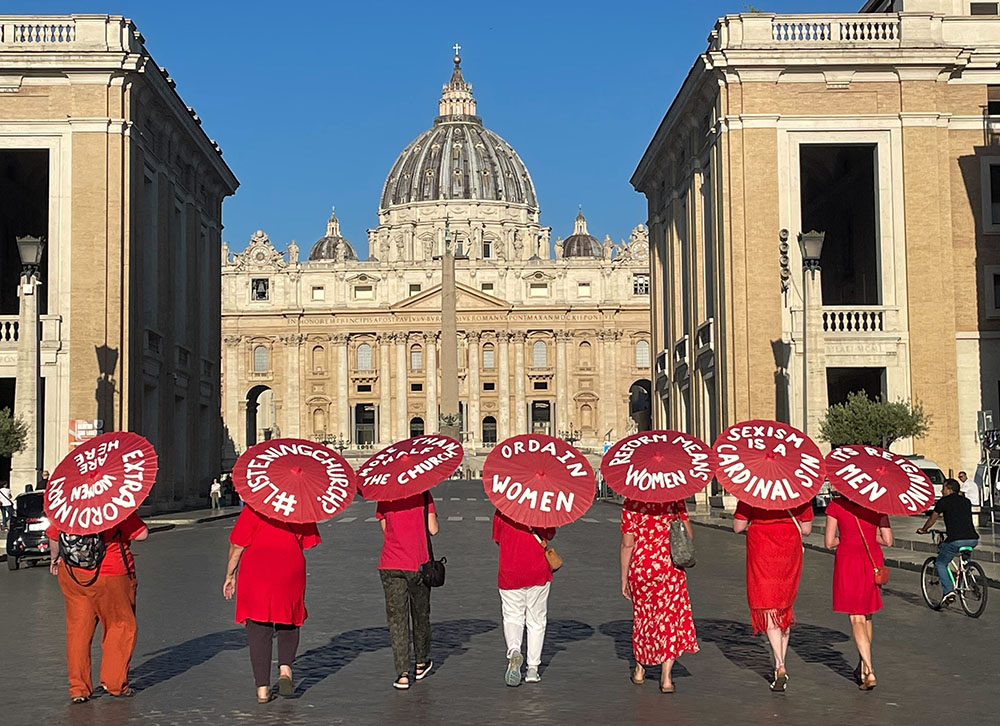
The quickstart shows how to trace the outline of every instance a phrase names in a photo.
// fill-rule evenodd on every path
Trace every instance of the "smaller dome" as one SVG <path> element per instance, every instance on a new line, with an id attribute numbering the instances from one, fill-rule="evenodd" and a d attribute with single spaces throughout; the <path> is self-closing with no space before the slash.
<path id="1" fill-rule="evenodd" d="M 326 235 L 315 243 L 310 251 L 308 259 L 312 261 L 321 261 L 326 260 L 339 261 L 343 260 L 358 261 L 357 253 L 347 239 L 341 236 L 339 222 L 333 210 L 327 226 Z"/>
<path id="2" fill-rule="evenodd" d="M 603 248 L 600 242 L 587 231 L 586 221 L 581 209 L 576 217 L 574 225 L 574 233 L 563 242 L 563 258 L 582 257 L 603 258 Z"/>

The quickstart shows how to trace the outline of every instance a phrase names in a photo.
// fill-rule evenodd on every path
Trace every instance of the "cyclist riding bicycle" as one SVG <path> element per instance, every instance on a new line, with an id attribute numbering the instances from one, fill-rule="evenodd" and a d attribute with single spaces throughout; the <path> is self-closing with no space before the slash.
<path id="1" fill-rule="evenodd" d="M 932 513 L 925 524 L 916 532 L 924 534 L 934 525 L 940 514 L 944 519 L 947 536 L 941 544 L 935 562 L 936 568 L 943 592 L 942 605 L 947 605 L 955 599 L 954 584 L 948 571 L 948 565 L 959 552 L 961 548 L 975 548 L 979 542 L 979 535 L 973 523 L 971 502 L 961 494 L 961 485 L 956 479 L 945 479 L 942 489 L 942 497 L 936 504 Z"/>

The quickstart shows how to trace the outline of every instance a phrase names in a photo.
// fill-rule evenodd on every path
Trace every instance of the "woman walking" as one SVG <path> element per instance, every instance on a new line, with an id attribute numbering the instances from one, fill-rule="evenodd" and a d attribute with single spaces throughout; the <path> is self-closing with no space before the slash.
<path id="1" fill-rule="evenodd" d="M 419 568 L 429 560 L 428 537 L 438 533 L 438 523 L 433 501 L 430 494 L 426 492 L 399 500 L 378 502 L 376 516 L 380 523 L 384 538 L 378 569 L 385 596 L 387 619 L 396 675 L 393 687 L 404 691 L 411 686 L 409 649 L 411 635 L 410 626 L 411 620 L 413 625 L 412 639 L 415 657 L 414 680 L 421 680 L 429 674 L 433 665 L 430 659 L 430 587 L 424 582 Z"/>
<path id="2" fill-rule="evenodd" d="M 304 550 L 317 546 L 321 541 L 316 525 L 279 522 L 260 515 L 249 507 L 243 507 L 231 533 L 227 571 L 222 593 L 227 600 L 236 596 L 236 623 L 245 624 L 258 703 L 266 703 L 275 699 L 270 687 L 271 665 L 273 650 L 272 641 L 276 632 L 279 666 L 278 693 L 285 698 L 295 695 L 292 668 L 299 641 L 300 628 L 307 616 L 304 600 L 306 577 Z"/>
<path id="3" fill-rule="evenodd" d="M 646 667 L 661 663 L 660 692 L 673 693 L 675 688 L 671 678 L 671 670 L 676 659 L 685 652 L 695 653 L 698 649 L 685 572 L 674 566 L 670 551 L 670 523 L 681 520 L 690 538 L 694 536 L 683 502 L 649 503 L 626 500 L 622 513 L 621 572 L 622 593 L 633 604 L 633 650 L 636 663 L 631 673 L 631 681 L 637 685 L 644 682 Z"/>
<path id="4" fill-rule="evenodd" d="M 854 672 L 861 690 L 868 691 L 876 687 L 876 679 L 872 663 L 873 614 L 882 608 L 881 585 L 876 585 L 874 571 L 885 566 L 881 545 L 892 546 L 893 536 L 888 517 L 869 510 L 838 495 L 831 501 L 826 511 L 825 544 L 827 548 L 835 548 L 835 557 L 833 579 L 833 611 L 850 615 L 852 632 L 859 654 L 859 663 Z"/>
<path id="5" fill-rule="evenodd" d="M 790 510 L 767 510 L 739 502 L 734 516 L 733 529 L 737 534 L 746 531 L 746 571 L 747 595 L 754 635 L 765 632 L 773 653 L 775 665 L 774 677 L 769 688 L 774 692 L 785 692 L 789 680 L 785 660 L 791 626 L 795 624 L 794 605 L 801 577 L 803 558 L 802 539 L 811 532 L 813 515 L 811 502 Z"/>

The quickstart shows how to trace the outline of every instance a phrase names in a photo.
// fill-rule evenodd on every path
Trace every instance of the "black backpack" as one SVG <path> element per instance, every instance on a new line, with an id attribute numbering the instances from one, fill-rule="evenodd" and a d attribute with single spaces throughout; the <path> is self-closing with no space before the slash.
<path id="1" fill-rule="evenodd" d="M 60 532 L 59 537 L 59 556 L 68 567 L 69 574 L 79 585 L 90 586 L 95 582 L 99 574 L 101 564 L 106 554 L 106 545 L 102 533 L 88 534 L 72 534 Z M 93 570 L 93 576 L 87 583 L 81 583 L 73 571 L 74 567 L 87 570 Z"/>

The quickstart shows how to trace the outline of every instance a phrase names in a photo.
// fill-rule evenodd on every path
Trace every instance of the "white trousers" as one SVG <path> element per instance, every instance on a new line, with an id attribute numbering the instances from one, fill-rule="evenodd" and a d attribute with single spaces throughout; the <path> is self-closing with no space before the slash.
<path id="1" fill-rule="evenodd" d="M 547 620 L 547 601 L 551 582 L 544 585 L 511 590 L 500 589 L 504 635 L 508 653 L 521 650 L 524 631 L 527 627 L 527 651 L 526 662 L 529 667 L 540 665 Z"/>

